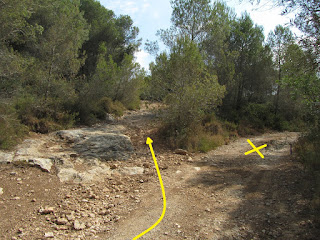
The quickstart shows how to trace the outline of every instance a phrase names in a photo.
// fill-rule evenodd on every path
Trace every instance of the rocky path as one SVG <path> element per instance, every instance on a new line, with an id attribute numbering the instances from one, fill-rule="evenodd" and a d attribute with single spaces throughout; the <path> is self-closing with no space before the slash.
<path id="1" fill-rule="evenodd" d="M 162 198 L 159 184 L 151 155 L 145 141 L 147 137 L 152 137 L 157 128 L 155 116 L 150 109 L 158 107 L 151 105 L 147 109 L 144 105 L 140 111 L 131 112 L 111 125 L 102 125 L 87 129 L 76 129 L 71 131 L 36 137 L 26 141 L 13 153 L 0 153 L 0 162 L 9 162 L 0 165 L 0 239 L 107 239 L 126 240 L 131 239 L 152 225 L 162 213 Z M 291 239 L 316 239 L 320 232 L 315 224 L 310 201 L 312 194 L 312 179 L 290 155 L 289 145 L 297 139 L 297 133 L 274 133 L 250 138 L 256 146 L 268 144 L 267 148 L 261 151 L 266 157 L 262 159 L 255 153 L 245 156 L 244 152 L 252 149 L 244 137 L 206 154 L 178 155 L 171 151 L 167 150 L 154 139 L 154 147 L 167 195 L 167 212 L 162 222 L 155 229 L 139 239 Z M 49 172 L 31 166 L 41 163 L 43 159 L 51 160 L 43 162 L 52 163 Z M 115 135 L 119 135 L 122 142 L 126 142 L 128 135 L 133 143 L 124 145 L 117 143 L 109 144 Z M 126 161 L 105 161 L 105 159 L 123 157 Z"/>

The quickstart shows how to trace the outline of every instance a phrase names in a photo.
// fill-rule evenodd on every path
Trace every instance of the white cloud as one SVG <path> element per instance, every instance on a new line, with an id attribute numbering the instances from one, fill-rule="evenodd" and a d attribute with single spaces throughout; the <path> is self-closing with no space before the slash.
<path id="1" fill-rule="evenodd" d="M 143 13 L 144 12 L 151 6 L 150 3 L 144 3 L 142 9 Z"/>
<path id="2" fill-rule="evenodd" d="M 130 0 L 124 0 L 126 1 L 120 0 L 101 0 L 101 4 L 105 6 L 106 8 L 114 10 L 117 12 L 121 13 L 119 14 L 133 15 L 137 13 L 140 9 L 138 3 L 138 2 Z"/>
<path id="3" fill-rule="evenodd" d="M 142 67 L 146 69 L 147 71 L 149 68 L 149 63 L 151 62 L 152 58 L 152 56 L 150 54 L 143 50 L 141 50 L 135 53 L 136 62 L 138 62 L 141 66 Z"/>
<path id="4" fill-rule="evenodd" d="M 153 16 L 154 19 L 159 19 L 160 17 L 159 12 L 158 11 L 154 11 Z"/>
<path id="5" fill-rule="evenodd" d="M 149 0 L 143 0 L 142 8 L 142 12 L 145 12 L 151 5 L 149 2 Z"/>

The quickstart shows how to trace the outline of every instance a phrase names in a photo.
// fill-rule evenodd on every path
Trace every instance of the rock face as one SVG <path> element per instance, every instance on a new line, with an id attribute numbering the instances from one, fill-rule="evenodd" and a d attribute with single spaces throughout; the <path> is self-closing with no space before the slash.
<path id="1" fill-rule="evenodd" d="M 82 182 L 86 183 L 87 182 L 98 181 L 101 176 L 106 176 L 111 175 L 111 171 L 109 166 L 104 166 L 104 164 L 100 164 L 100 166 L 95 166 L 90 168 L 86 171 L 82 172 L 79 172 L 73 168 L 58 168 L 58 176 L 61 182 L 66 182 L 70 181 L 77 182 Z"/>

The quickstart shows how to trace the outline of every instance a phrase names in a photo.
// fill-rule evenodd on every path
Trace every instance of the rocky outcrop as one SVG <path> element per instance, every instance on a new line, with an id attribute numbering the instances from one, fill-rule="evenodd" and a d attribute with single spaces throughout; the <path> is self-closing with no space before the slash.
<path id="1" fill-rule="evenodd" d="M 133 148 L 131 141 L 129 137 L 122 134 L 107 133 L 99 136 L 90 136 L 85 140 L 78 143 L 73 147 L 75 151 L 80 153 L 83 157 L 94 158 L 98 158 L 102 160 L 125 160 L 129 158 L 134 149 Z"/>
<path id="2" fill-rule="evenodd" d="M 108 161 L 111 160 L 125 160 L 129 158 L 134 149 L 133 148 L 130 138 L 119 131 L 116 126 L 111 126 L 103 128 L 91 128 L 72 130 L 58 131 L 56 135 L 69 143 L 72 143 L 72 148 L 75 152 L 79 153 L 81 157 L 88 158 L 95 158 Z"/>
<path id="3" fill-rule="evenodd" d="M 0 152 L 0 163 L 11 163 L 13 161 L 14 155 L 15 154 L 11 153 Z"/>
<path id="4" fill-rule="evenodd" d="M 29 159 L 28 162 L 31 166 L 32 165 L 36 166 L 42 169 L 43 171 L 50 172 L 53 165 L 53 161 L 51 159 L 41 158 L 31 158 L 33 159 Z"/>
<path id="5" fill-rule="evenodd" d="M 99 127 L 75 129 L 60 131 L 47 135 L 43 135 L 37 138 L 32 139 L 28 139 L 18 146 L 16 151 L 12 152 L 0 152 L 0 163 L 6 163 L 19 162 L 33 166 L 38 167 L 44 171 L 50 172 L 54 169 L 61 182 L 66 182 L 70 181 L 77 182 L 86 182 L 99 181 L 104 176 L 111 175 L 112 171 L 106 162 L 112 160 L 125 160 L 129 159 L 134 150 L 130 138 L 122 133 L 124 127 L 120 125 L 107 125 Z M 123 174 L 133 175 L 143 173 L 143 169 L 124 169 Z"/>

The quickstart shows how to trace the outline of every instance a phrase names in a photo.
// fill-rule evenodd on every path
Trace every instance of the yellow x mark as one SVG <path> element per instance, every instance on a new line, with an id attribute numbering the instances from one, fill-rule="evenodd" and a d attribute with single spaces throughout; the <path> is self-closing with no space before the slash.
<path id="1" fill-rule="evenodd" d="M 252 146 L 253 149 L 245 153 L 245 155 L 251 154 L 252 153 L 256 151 L 260 156 L 261 158 L 265 158 L 264 157 L 260 151 L 259 150 L 263 148 L 267 147 L 267 144 L 265 144 L 257 148 L 249 139 L 247 139 L 248 143 Z"/>

